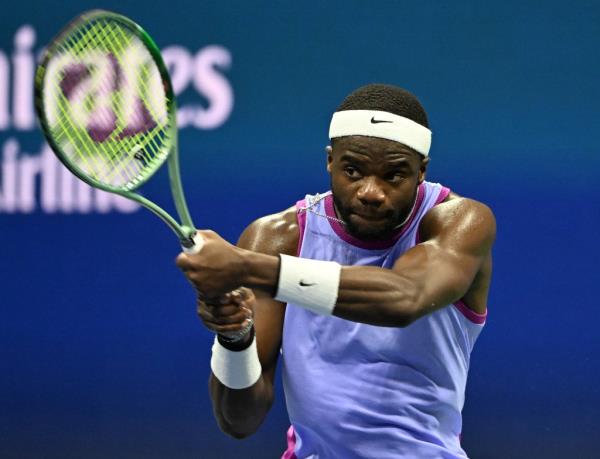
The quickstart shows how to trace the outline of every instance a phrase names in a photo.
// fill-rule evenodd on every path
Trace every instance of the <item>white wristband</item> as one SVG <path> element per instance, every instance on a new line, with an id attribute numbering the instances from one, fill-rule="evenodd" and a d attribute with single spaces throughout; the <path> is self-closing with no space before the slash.
<path id="1" fill-rule="evenodd" d="M 233 351 L 229 350 L 219 343 L 218 339 L 216 336 L 212 349 L 211 368 L 214 375 L 222 384 L 231 389 L 242 389 L 250 387 L 256 383 L 260 377 L 262 372 L 262 368 L 258 356 L 256 342 L 256 338 L 254 337 L 250 346 L 242 351 Z"/>
<path id="2" fill-rule="evenodd" d="M 335 262 L 315 260 L 294 257 L 282 254 L 279 274 L 279 280 L 275 300 L 295 304 L 318 314 L 331 315 L 337 301 L 341 270 L 341 265 Z"/>

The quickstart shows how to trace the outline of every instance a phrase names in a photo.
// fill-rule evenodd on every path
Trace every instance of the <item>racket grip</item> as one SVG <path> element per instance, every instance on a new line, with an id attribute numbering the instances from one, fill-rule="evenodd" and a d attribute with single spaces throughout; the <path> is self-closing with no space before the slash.
<path id="1" fill-rule="evenodd" d="M 183 246 L 182 247 L 183 252 L 187 254 L 195 254 L 199 253 L 203 246 L 204 242 L 202 236 L 198 233 L 197 233 L 192 237 L 193 245 L 189 247 Z"/>

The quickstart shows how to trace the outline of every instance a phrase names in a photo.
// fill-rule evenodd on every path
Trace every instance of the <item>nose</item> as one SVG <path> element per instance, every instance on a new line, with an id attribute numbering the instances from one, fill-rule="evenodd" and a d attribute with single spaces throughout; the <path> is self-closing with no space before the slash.
<path id="1" fill-rule="evenodd" d="M 370 206 L 379 207 L 385 200 L 385 194 L 383 190 L 377 181 L 376 177 L 365 177 L 357 193 L 357 197 L 361 202 L 364 206 Z"/>

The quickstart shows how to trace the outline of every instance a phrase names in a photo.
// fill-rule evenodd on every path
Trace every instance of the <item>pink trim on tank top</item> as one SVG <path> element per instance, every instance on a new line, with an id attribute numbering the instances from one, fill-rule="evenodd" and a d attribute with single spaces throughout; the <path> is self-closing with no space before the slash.
<path id="1" fill-rule="evenodd" d="M 449 194 L 451 190 L 449 188 L 445 187 L 442 186 L 442 187 L 438 196 L 434 204 L 434 206 L 439 204 L 445 200 Z"/>
<path id="2" fill-rule="evenodd" d="M 434 204 L 432 208 L 444 201 L 450 193 L 452 191 L 448 188 L 443 186 L 442 187 Z M 415 234 L 415 243 L 416 245 L 420 243 L 420 234 L 418 228 Z"/>
<path id="3" fill-rule="evenodd" d="M 478 313 L 474 311 L 467 306 L 462 299 L 454 303 L 454 305 L 468 320 L 476 324 L 480 325 L 485 323 L 487 318 L 487 308 L 485 313 Z"/>
<path id="4" fill-rule="evenodd" d="M 328 219 L 329 223 L 336 234 L 343 240 L 348 243 L 360 248 L 373 250 L 382 249 L 386 249 L 392 247 L 398 240 L 411 226 L 420 208 L 424 198 L 425 192 L 423 183 L 418 188 L 417 193 L 416 202 L 411 214 L 406 224 L 390 238 L 384 240 L 372 241 L 363 241 L 347 233 L 345 229 L 341 223 L 335 220 Z M 326 215 L 333 218 L 338 218 L 334 206 L 332 194 L 325 196 L 324 202 Z"/>
<path id="5" fill-rule="evenodd" d="M 287 441 L 287 447 L 280 459 L 297 459 L 297 456 L 295 454 L 296 439 L 294 430 L 292 425 L 288 430 L 286 435 Z"/>
<path id="6" fill-rule="evenodd" d="M 297 201 L 296 206 L 296 210 L 297 220 L 299 228 L 299 238 L 297 252 L 296 257 L 300 255 L 306 223 L 306 199 Z"/>

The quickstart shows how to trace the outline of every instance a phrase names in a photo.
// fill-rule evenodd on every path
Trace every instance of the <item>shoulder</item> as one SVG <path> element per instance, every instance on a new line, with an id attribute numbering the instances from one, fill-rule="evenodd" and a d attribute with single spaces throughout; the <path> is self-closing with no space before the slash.
<path id="1" fill-rule="evenodd" d="M 482 249 L 490 250 L 496 235 L 496 223 L 494 214 L 488 206 L 478 201 L 451 193 L 445 200 L 428 211 L 421 221 L 419 228 L 420 241 L 426 241 L 434 239 L 453 240 L 461 245 L 460 240 L 469 245 L 474 245 Z"/>
<path id="2" fill-rule="evenodd" d="M 280 253 L 292 255 L 296 255 L 300 233 L 297 218 L 297 211 L 295 205 L 280 212 L 262 217 L 251 223 L 243 232 L 238 242 L 238 246 L 254 251 L 275 255 Z"/>

